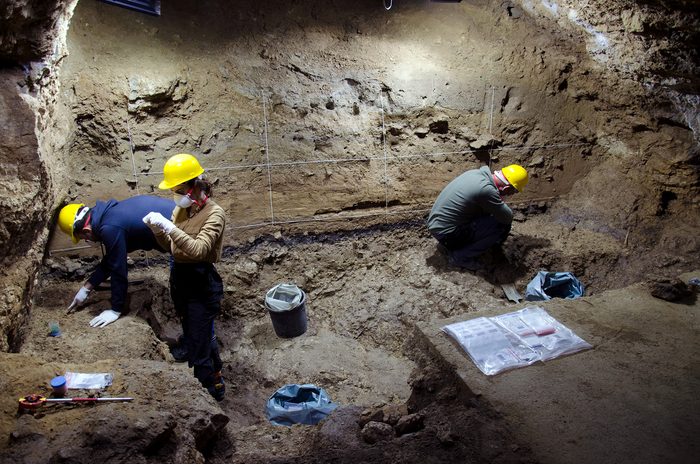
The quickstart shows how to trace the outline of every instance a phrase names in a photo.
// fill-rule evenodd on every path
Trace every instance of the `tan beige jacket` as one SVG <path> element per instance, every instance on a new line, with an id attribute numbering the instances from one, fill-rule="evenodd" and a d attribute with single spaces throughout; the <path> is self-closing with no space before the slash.
<path id="1" fill-rule="evenodd" d="M 194 263 L 204 261 L 212 263 L 218 262 L 221 258 L 226 217 L 223 208 L 211 200 L 207 200 L 203 208 L 190 218 L 187 217 L 187 210 L 176 206 L 170 219 L 176 226 L 169 235 L 162 231 L 156 235 L 157 242 L 165 249 L 171 249 L 176 263 Z"/>

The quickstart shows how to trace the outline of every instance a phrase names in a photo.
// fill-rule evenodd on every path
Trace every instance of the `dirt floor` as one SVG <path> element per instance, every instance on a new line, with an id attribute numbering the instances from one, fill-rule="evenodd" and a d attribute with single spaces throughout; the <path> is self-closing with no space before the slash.
<path id="1" fill-rule="evenodd" d="M 459 346 L 441 333 L 440 326 L 464 320 L 460 316 L 419 324 L 421 330 L 451 368 L 455 370 L 473 392 L 483 394 L 512 424 L 517 433 L 532 449 L 538 462 L 693 462 L 700 446 L 694 432 L 700 424 L 698 413 L 700 404 L 695 393 L 698 380 L 698 335 L 700 308 L 696 294 L 675 303 L 660 300 L 651 296 L 646 285 L 638 284 L 622 289 L 604 292 L 595 296 L 571 300 L 555 299 L 537 304 L 592 345 L 593 349 L 491 377 L 484 376 Z M 475 315 L 488 317 L 500 315 L 499 311 L 485 308 Z M 695 271 L 681 276 L 685 281 L 699 272 Z"/>
<path id="2" fill-rule="evenodd" d="M 168 349 L 180 332 L 167 297 L 167 264 L 156 256 L 134 262 L 128 314 L 103 329 L 89 328 L 88 321 L 109 306 L 109 291 L 97 291 L 84 307 L 67 315 L 66 308 L 83 279 L 64 280 L 69 269 L 89 269 L 89 263 L 76 259 L 50 264 L 36 294 L 31 326 L 19 356 L 30 356 L 22 367 L 3 360 L 10 399 L 28 393 L 50 394 L 49 379 L 66 371 L 115 372 L 115 386 L 97 395 L 136 397 L 136 405 L 120 405 L 132 415 L 159 397 L 155 411 L 189 409 L 193 397 L 208 411 L 219 409 L 229 420 L 208 445 L 198 448 L 210 462 L 432 462 L 588 462 L 595 453 L 595 462 L 657 462 L 661 455 L 675 456 L 674 462 L 690 462 L 700 443 L 692 436 L 699 406 L 692 393 L 697 381 L 699 310 L 695 295 L 676 304 L 651 297 L 646 283 L 607 293 L 592 285 L 581 302 L 544 303 L 550 313 L 594 346 L 594 350 L 487 378 L 469 361 L 457 367 L 444 360 L 455 354 L 430 351 L 437 328 L 445 322 L 510 312 L 528 305 L 509 302 L 500 286 L 508 272 L 497 262 L 500 253 L 508 254 L 527 236 L 531 241 L 556 226 L 537 215 L 520 223 L 508 241 L 491 255 L 486 271 L 468 272 L 449 265 L 420 221 L 390 226 L 375 226 L 362 231 L 314 236 L 268 237 L 233 255 L 219 268 L 232 277 L 216 327 L 227 385 L 227 399 L 215 404 L 193 380 L 185 365 L 172 362 Z M 312 383 L 325 389 L 331 400 L 343 406 L 318 426 L 272 426 L 263 413 L 264 404 L 275 390 L 290 383 Z M 308 331 L 293 339 L 277 338 L 264 305 L 264 291 L 281 282 L 295 283 L 306 291 Z M 422 414 L 421 430 L 371 445 L 360 434 L 360 412 L 373 408 L 403 408 L 403 414 Z M 566 245 L 585 257 L 594 248 L 621 254 L 624 244 L 591 231 L 571 231 Z M 60 435 L 68 406 L 46 406 L 37 422 L 49 442 Z M 5 434 L 17 429 L 16 403 L 4 400 Z M 57 319 L 63 333 L 57 337 L 48 336 L 47 321 Z M 532 274 L 511 281 L 522 296 Z M 174 383 L 163 384 L 153 370 L 176 377 Z M 168 445 L 160 445 L 152 458 L 168 456 Z M 246 290 L 238 290 L 238 279 L 249 282 Z M 135 368 L 135 360 L 156 363 Z M 592 276 L 607 269 L 588 267 Z M 79 409 L 71 406 L 70 415 L 81 414 Z M 566 264 L 554 263 L 554 269 L 565 269 Z M 653 446 L 639 448 L 648 439 Z"/>

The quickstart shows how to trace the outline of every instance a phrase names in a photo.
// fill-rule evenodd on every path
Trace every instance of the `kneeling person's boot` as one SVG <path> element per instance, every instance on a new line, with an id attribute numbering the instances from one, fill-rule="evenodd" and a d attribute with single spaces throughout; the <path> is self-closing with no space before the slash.
<path id="1" fill-rule="evenodd" d="M 475 271 L 480 270 L 485 268 L 485 265 L 477 260 L 476 258 L 463 258 L 458 260 L 452 257 L 451 256 L 449 262 L 454 265 L 468 270 Z"/>

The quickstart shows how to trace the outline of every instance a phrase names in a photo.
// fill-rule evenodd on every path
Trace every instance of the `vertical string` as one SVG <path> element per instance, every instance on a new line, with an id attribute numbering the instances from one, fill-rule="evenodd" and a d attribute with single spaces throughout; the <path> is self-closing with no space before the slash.
<path id="1" fill-rule="evenodd" d="M 490 129 L 490 133 L 492 136 L 493 115 L 494 106 L 495 96 L 495 88 L 496 87 L 492 86 L 492 102 L 491 109 L 490 126 L 489 131 Z"/>
<path id="2" fill-rule="evenodd" d="M 126 120 L 129 140 L 130 152 L 131 156 L 134 175 L 137 195 L 139 195 L 139 191 L 137 174 L 136 172 L 134 156 L 131 136 L 130 133 L 130 128 L 128 118 L 127 116 Z"/>
<path id="3" fill-rule="evenodd" d="M 270 197 L 271 221 L 271 224 L 274 225 L 273 197 L 272 193 L 271 174 L 270 160 L 269 155 L 268 132 L 268 128 L 266 114 L 266 102 L 265 98 L 264 91 L 261 91 L 263 99 L 264 126 L 265 134 L 265 148 L 267 160 L 268 181 L 269 185 Z"/>
<path id="4" fill-rule="evenodd" d="M 382 109 L 382 133 L 383 143 L 384 165 L 384 173 L 385 195 L 385 209 L 386 219 L 388 223 L 388 183 L 387 164 L 386 141 L 385 121 L 384 117 L 384 113 L 383 94 L 380 89 L 380 97 Z"/>
<path id="5" fill-rule="evenodd" d="M 495 88 L 496 87 L 492 86 L 492 101 L 491 110 L 490 125 L 489 129 L 491 140 L 490 139 L 489 160 L 489 170 L 491 170 L 491 164 L 492 154 L 494 142 L 492 131 L 493 119 L 494 104 L 495 96 Z"/>
<path id="6" fill-rule="evenodd" d="M 136 171 L 135 164 L 133 149 L 132 140 L 130 133 L 130 128 L 128 119 L 127 115 L 126 121 L 129 140 L 130 151 L 136 187 L 137 197 L 139 194 L 138 179 Z M 145 251 L 146 267 L 150 267 L 148 257 L 148 253 L 149 252 Z M 128 115 L 128 108 L 127 113 Z"/>

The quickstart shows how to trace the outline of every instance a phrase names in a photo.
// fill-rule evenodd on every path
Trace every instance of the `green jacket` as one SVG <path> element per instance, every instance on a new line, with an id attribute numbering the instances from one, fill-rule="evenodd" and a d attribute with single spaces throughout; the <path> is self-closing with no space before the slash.
<path id="1" fill-rule="evenodd" d="M 499 223 L 510 225 L 513 219 L 513 212 L 502 200 L 488 166 L 484 166 L 479 169 L 467 171 L 448 184 L 438 197 L 431 210 L 428 220 L 428 228 L 433 234 L 445 235 L 454 232 L 456 228 L 467 224 L 478 217 L 492 215 Z"/>

